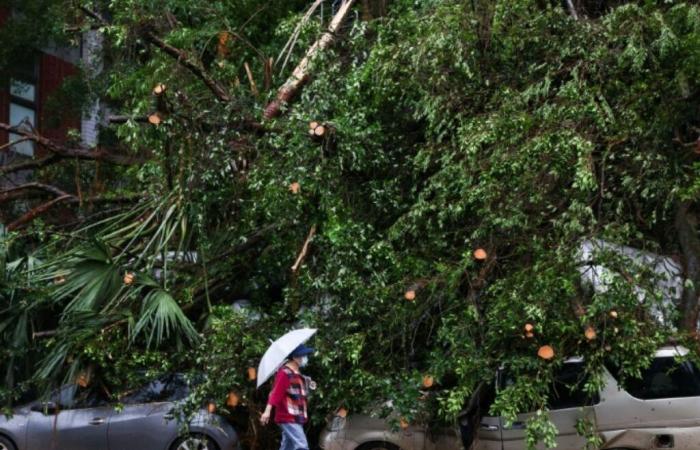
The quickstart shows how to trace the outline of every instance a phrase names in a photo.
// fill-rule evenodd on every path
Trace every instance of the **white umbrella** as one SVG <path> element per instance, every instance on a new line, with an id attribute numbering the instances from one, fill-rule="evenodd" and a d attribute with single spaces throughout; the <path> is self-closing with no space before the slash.
<path id="1" fill-rule="evenodd" d="M 262 358 L 257 371 L 257 389 L 277 372 L 277 371 L 284 363 L 288 357 L 297 347 L 310 339 L 317 331 L 316 329 L 305 328 L 292 331 L 287 333 L 272 343 Z"/>

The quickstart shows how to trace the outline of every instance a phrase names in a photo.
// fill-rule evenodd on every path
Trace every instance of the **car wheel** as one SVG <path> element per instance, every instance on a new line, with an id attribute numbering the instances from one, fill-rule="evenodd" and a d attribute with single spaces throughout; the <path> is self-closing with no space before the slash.
<path id="1" fill-rule="evenodd" d="M 371 442 L 360 445 L 356 450 L 403 450 L 395 445 L 390 443 L 384 442 Z"/>
<path id="2" fill-rule="evenodd" d="M 172 450 L 219 450 L 217 444 L 207 436 L 199 434 L 190 434 L 192 435 L 187 435 L 177 440 L 172 446 Z"/>
<path id="3" fill-rule="evenodd" d="M 0 436 L 0 450 L 16 450 L 16 448 L 14 444 L 8 439 L 2 436 Z"/>

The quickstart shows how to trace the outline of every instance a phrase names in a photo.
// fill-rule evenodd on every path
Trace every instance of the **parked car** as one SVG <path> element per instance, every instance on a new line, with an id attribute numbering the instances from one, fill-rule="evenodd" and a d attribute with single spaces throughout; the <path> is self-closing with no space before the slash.
<path id="1" fill-rule="evenodd" d="M 382 419 L 362 414 L 355 414 L 347 417 L 335 416 L 322 433 L 319 440 L 319 446 L 324 450 L 458 450 L 462 448 L 458 427 L 449 427 L 431 430 L 426 427 L 418 425 L 410 425 L 406 428 L 396 429 L 390 425 L 390 419 Z"/>
<path id="2" fill-rule="evenodd" d="M 700 371 L 691 361 L 682 359 L 689 351 L 682 347 L 665 347 L 657 351 L 651 365 L 644 370 L 640 379 L 627 379 L 624 389 L 618 381 L 616 368 L 610 367 L 604 370 L 605 387 L 594 395 L 587 395 L 582 388 L 586 382 L 583 359 L 575 358 L 567 360 L 557 374 L 550 391 L 549 416 L 558 429 L 557 448 L 561 450 L 579 450 L 585 447 L 585 438 L 577 433 L 576 426 L 581 419 L 586 419 L 593 423 L 603 443 L 600 449 L 629 450 L 644 450 L 668 448 L 679 450 L 697 450 L 700 442 Z M 378 449 L 401 450 L 432 450 L 463 447 L 474 450 L 526 450 L 525 430 L 528 419 L 535 413 L 520 414 L 513 423 L 507 426 L 503 418 L 487 415 L 496 390 L 503 388 L 513 381 L 508 375 L 507 370 L 501 370 L 492 386 L 482 385 L 461 416 L 458 424 L 461 430 L 462 444 L 454 447 L 454 441 L 437 446 L 427 438 L 427 431 L 422 428 L 409 428 L 407 435 L 392 433 L 385 422 L 356 415 L 344 419 L 336 417 L 321 437 L 321 447 L 325 450 L 365 450 Z M 439 435 L 441 439 L 449 439 L 449 433 Z"/>
<path id="3" fill-rule="evenodd" d="M 597 432 L 604 443 L 600 449 L 631 450 L 642 450 L 662 448 L 673 448 L 677 450 L 697 449 L 700 441 L 700 371 L 692 362 L 680 358 L 688 354 L 688 350 L 681 347 L 666 347 L 657 351 L 652 362 L 639 379 L 628 379 L 624 387 L 618 382 L 616 367 L 607 367 L 604 372 L 605 386 L 600 392 L 592 396 L 585 394 L 582 388 L 586 382 L 583 372 L 583 360 L 571 359 L 563 365 L 550 395 L 550 419 L 558 427 L 557 443 L 560 450 L 571 450 L 584 448 L 585 438 L 576 432 L 576 424 L 581 419 L 587 419 L 595 424 Z M 482 417 L 474 446 L 475 450 L 508 450 L 525 449 L 525 426 L 532 413 L 520 415 L 511 426 L 507 426 L 501 418 L 486 416 Z M 502 374 L 499 384 L 508 383 L 508 377 Z"/>
<path id="4" fill-rule="evenodd" d="M 153 381 L 114 403 L 107 400 L 97 390 L 88 390 L 76 385 L 68 385 L 52 394 L 48 401 L 35 401 L 15 410 L 11 417 L 0 417 L 0 450 L 241 450 L 237 432 L 223 417 L 210 414 L 204 410 L 199 411 L 190 422 L 186 434 L 183 434 L 183 428 L 174 415 L 177 402 L 186 398 L 189 393 L 189 386 L 184 375 L 172 374 Z"/>

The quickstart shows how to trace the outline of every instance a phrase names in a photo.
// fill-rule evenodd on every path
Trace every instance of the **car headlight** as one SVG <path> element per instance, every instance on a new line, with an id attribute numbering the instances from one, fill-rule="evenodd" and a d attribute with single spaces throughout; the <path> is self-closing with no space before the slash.
<path id="1" fill-rule="evenodd" d="M 346 418 L 344 417 L 338 416 L 334 416 L 332 420 L 329 423 L 327 427 L 328 431 L 335 432 L 342 430 L 345 427 L 346 423 Z"/>

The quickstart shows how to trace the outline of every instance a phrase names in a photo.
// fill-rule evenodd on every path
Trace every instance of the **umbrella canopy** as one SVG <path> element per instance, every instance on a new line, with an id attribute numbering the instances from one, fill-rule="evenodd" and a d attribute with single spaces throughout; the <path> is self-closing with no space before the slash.
<path id="1" fill-rule="evenodd" d="M 316 329 L 305 328 L 291 331 L 287 333 L 272 343 L 262 358 L 258 367 L 257 374 L 257 389 L 274 375 L 278 369 L 282 366 L 288 357 L 297 347 L 310 339 L 317 331 Z"/>

